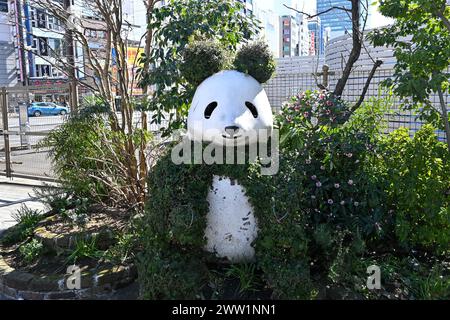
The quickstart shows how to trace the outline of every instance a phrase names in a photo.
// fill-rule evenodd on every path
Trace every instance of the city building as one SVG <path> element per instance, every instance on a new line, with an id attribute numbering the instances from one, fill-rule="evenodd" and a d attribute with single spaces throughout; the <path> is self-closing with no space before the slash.
<path id="1" fill-rule="evenodd" d="M 253 15 L 254 9 L 253 4 L 253 0 L 236 0 L 244 4 L 243 13 L 249 16 Z"/>
<path id="2" fill-rule="evenodd" d="M 281 32 L 280 45 L 280 52 L 281 57 L 290 57 L 299 55 L 299 40 L 300 28 L 295 17 L 291 15 L 285 15 L 280 18 L 280 28 Z"/>
<path id="3" fill-rule="evenodd" d="M 310 55 L 310 42 L 311 44 L 310 34 L 308 26 L 308 19 L 306 15 L 304 14 L 297 14 L 297 20 L 299 24 L 299 56 L 306 56 Z"/>
<path id="4" fill-rule="evenodd" d="M 331 35 L 333 38 L 344 34 L 347 32 L 350 33 L 352 30 L 352 22 L 347 12 L 340 10 L 336 9 L 320 15 L 321 23 L 324 28 L 328 26 L 331 30 Z M 340 7 L 351 8 L 351 3 L 346 0 L 317 0 L 317 14 L 325 11 L 332 7 Z"/>
<path id="5" fill-rule="evenodd" d="M 324 31 L 324 29 L 321 23 L 321 21 L 320 17 L 316 17 L 308 21 L 308 26 L 310 38 L 310 55 L 323 55 L 325 50 Z"/>
<path id="6" fill-rule="evenodd" d="M 352 32 L 352 24 L 351 15 L 347 12 L 337 9 L 335 9 L 320 15 L 321 22 L 322 28 L 329 28 L 330 37 L 333 38 L 340 36 L 344 34 Z M 347 0 L 316 0 L 317 4 L 316 9 L 318 13 L 324 12 L 332 7 L 337 7 L 351 9 L 351 2 Z M 369 6 L 368 26 L 371 26 L 371 21 L 370 14 L 375 10 L 375 6 Z M 365 15 L 364 7 L 360 4 L 361 10 L 361 20 Z"/>
<path id="7" fill-rule="evenodd" d="M 279 17 L 277 13 L 271 7 L 265 6 L 263 2 L 267 3 L 267 1 L 261 0 L 254 2 L 253 12 L 255 16 L 261 23 L 262 30 L 261 31 L 262 39 L 266 41 L 269 47 L 276 58 L 280 58 L 280 28 Z"/>
<path id="8" fill-rule="evenodd" d="M 14 1 L 0 0 L 0 86 L 14 86 L 18 83 L 17 70 L 19 62 L 16 56 L 15 48 L 16 44 L 13 40 L 12 34 L 12 30 L 14 26 L 13 22 L 14 16 L 11 12 L 14 12 Z"/>
<path id="9" fill-rule="evenodd" d="M 47 10 L 44 3 L 38 0 L 0 0 L 0 60 L 10 62 L 0 66 L 0 85 L 15 85 L 14 81 L 19 82 L 33 89 L 33 101 L 46 101 L 67 102 L 69 98 L 68 94 L 57 90 L 49 90 L 48 88 L 61 88 L 63 84 L 68 84 L 68 78 L 63 66 L 73 58 L 77 78 L 87 83 L 96 81 L 92 71 L 89 67 L 89 60 L 84 47 L 74 40 L 73 53 L 69 48 L 64 28 L 61 22 Z M 114 52 L 105 52 L 106 26 L 93 7 L 89 0 L 52 0 L 57 6 L 61 6 L 78 20 L 77 26 L 84 34 L 88 43 L 90 52 L 94 53 L 100 61 L 109 54 L 114 55 Z M 124 1 L 123 9 L 124 31 L 129 61 L 138 61 L 137 56 L 143 51 L 141 42 L 146 31 L 146 12 L 143 0 Z M 80 94 L 88 93 L 86 88 L 79 87 Z M 137 66 L 130 71 L 130 75 L 134 76 Z"/>

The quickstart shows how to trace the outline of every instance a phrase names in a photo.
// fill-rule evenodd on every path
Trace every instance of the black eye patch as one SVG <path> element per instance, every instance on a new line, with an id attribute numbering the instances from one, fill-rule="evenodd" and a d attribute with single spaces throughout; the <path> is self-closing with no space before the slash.
<path id="1" fill-rule="evenodd" d="M 204 116 L 206 119 L 210 119 L 213 112 L 216 108 L 217 108 L 218 104 L 217 102 L 211 102 L 206 108 L 204 114 Z"/>
<path id="2" fill-rule="evenodd" d="M 245 104 L 246 106 L 251 112 L 254 118 L 257 118 L 258 117 L 258 113 L 257 109 L 254 104 L 253 104 L 250 102 L 246 102 Z"/>

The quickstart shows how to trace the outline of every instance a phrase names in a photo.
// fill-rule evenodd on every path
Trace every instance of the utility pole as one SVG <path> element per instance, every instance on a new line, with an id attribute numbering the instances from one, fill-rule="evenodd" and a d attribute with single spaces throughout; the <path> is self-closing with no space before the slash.
<path id="1" fill-rule="evenodd" d="M 16 21 L 16 29 L 18 45 L 20 64 L 21 80 L 22 84 L 26 89 L 28 95 L 27 99 L 27 103 L 31 102 L 30 101 L 29 94 L 29 87 L 28 89 L 29 84 L 27 70 L 26 52 L 25 48 L 24 29 L 22 23 L 23 16 L 22 12 L 21 1 L 15 0 L 14 5 L 15 3 Z"/>
<path id="2" fill-rule="evenodd" d="M 76 50 L 74 42 L 72 30 L 71 31 L 69 27 L 65 32 L 65 40 L 67 48 L 67 58 L 69 66 L 68 74 L 69 76 L 70 100 L 70 105 L 73 111 L 76 111 L 78 108 L 78 103 L 79 99 L 78 88 L 77 72 L 76 61 Z M 64 7 L 68 12 L 71 5 L 71 0 L 64 0 Z"/>
<path id="3" fill-rule="evenodd" d="M 30 129 L 29 125 L 27 111 L 28 106 L 31 102 L 30 96 L 29 81 L 29 76 L 27 70 L 27 63 L 25 45 L 24 33 L 24 29 L 22 23 L 23 18 L 21 2 L 20 0 L 15 0 L 14 3 L 15 8 L 16 30 L 19 57 L 20 73 L 20 79 L 25 89 L 26 98 L 23 104 L 18 100 L 19 112 L 19 123 L 21 135 L 20 136 L 21 146 L 25 146 L 30 147 L 28 136 L 24 135 Z"/>

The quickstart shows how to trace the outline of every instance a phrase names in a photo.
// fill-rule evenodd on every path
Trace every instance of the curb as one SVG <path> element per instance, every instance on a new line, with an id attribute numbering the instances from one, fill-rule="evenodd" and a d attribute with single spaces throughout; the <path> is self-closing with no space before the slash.
<path id="1" fill-rule="evenodd" d="M 36 228 L 34 232 L 34 237 L 39 241 L 43 243 L 45 247 L 52 250 L 65 249 L 72 249 L 76 246 L 76 241 L 80 239 L 81 236 L 85 240 L 90 240 L 96 237 L 99 243 L 107 244 L 112 243 L 114 239 L 112 231 L 106 228 L 101 229 L 96 231 L 85 234 L 81 231 L 67 234 L 57 234 L 46 229 L 45 225 Z M 51 221 L 52 217 L 50 217 L 44 220 L 43 220 L 41 224 L 45 224 L 45 222 Z"/>
<path id="2" fill-rule="evenodd" d="M 40 276 L 14 269 L 7 264 L 0 252 L 0 293 L 9 299 L 30 300 L 61 300 L 106 299 L 112 296 L 118 289 L 123 288 L 133 283 L 137 277 L 137 270 L 134 265 L 126 266 L 116 266 L 109 268 L 103 268 L 94 272 L 90 271 L 81 272 L 81 288 L 74 290 L 67 289 L 66 284 L 70 275 L 46 276 Z"/>

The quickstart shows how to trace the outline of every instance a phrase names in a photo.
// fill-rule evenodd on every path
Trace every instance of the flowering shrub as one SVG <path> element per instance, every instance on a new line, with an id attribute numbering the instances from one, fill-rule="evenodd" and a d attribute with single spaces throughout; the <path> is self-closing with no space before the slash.
<path id="1" fill-rule="evenodd" d="M 298 199 L 297 210 L 304 212 L 300 222 L 308 239 L 308 253 L 312 272 L 324 273 L 326 277 L 348 256 L 362 254 L 368 248 L 376 248 L 383 240 L 392 235 L 392 224 L 387 214 L 386 195 L 384 191 L 385 183 L 385 175 L 379 173 L 378 144 L 384 112 L 383 106 L 374 100 L 366 104 L 350 117 L 347 104 L 329 92 L 314 92 L 308 91 L 298 95 L 285 104 L 277 120 L 281 136 L 281 145 L 284 161 L 291 162 L 299 177 L 297 185 Z"/>
<path id="2" fill-rule="evenodd" d="M 383 213 L 386 209 L 380 187 L 383 183 L 379 180 L 375 166 L 368 165 L 377 158 L 376 142 L 380 130 L 372 130 L 379 126 L 383 111 L 378 109 L 371 108 L 372 117 L 365 117 L 367 110 L 363 109 L 357 113 L 346 124 L 341 123 L 348 117 L 348 109 L 345 103 L 331 93 L 307 91 L 294 97 L 291 101 L 284 106 L 282 112 L 277 118 L 281 133 L 284 152 L 294 152 L 296 157 L 291 160 L 298 162 L 299 168 L 307 178 L 303 185 L 303 206 L 308 209 L 313 221 L 317 223 L 332 223 L 341 228 L 356 227 L 366 234 L 375 234 L 380 233 L 383 222 Z M 374 106 L 369 104 L 365 108 L 370 108 Z"/>
<path id="3" fill-rule="evenodd" d="M 345 102 L 331 92 L 325 91 L 306 91 L 291 98 L 291 100 L 284 105 L 283 110 L 284 118 L 287 124 L 291 124 L 300 128 L 312 128 L 327 125 L 333 127 L 343 123 L 347 119 L 349 111 Z"/>

